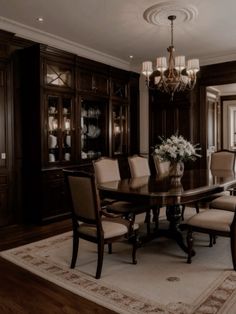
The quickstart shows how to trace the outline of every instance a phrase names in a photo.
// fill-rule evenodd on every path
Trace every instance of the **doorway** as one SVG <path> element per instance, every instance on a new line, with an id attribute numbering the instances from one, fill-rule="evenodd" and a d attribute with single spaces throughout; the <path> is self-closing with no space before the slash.
<path id="1" fill-rule="evenodd" d="M 207 159 L 209 160 L 211 153 L 217 150 L 225 149 L 230 150 L 236 150 L 236 84 L 224 84 L 222 85 L 208 86 L 206 90 L 207 106 Z"/>

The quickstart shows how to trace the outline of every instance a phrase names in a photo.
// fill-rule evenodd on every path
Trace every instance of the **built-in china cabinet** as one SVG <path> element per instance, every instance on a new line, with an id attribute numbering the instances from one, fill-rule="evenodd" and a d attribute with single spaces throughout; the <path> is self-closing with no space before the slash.
<path id="1" fill-rule="evenodd" d="M 36 44 L 17 52 L 20 76 L 21 111 L 22 117 L 22 149 L 23 159 L 22 170 L 23 198 L 22 203 L 25 219 L 31 222 L 42 222 L 67 216 L 68 212 L 65 200 L 65 190 L 63 173 L 62 168 L 80 168 L 92 171 L 92 161 L 102 156 L 113 156 L 121 159 L 130 154 L 138 152 L 137 127 L 137 120 L 134 124 L 134 117 L 130 120 L 130 115 L 134 114 L 138 119 L 138 98 L 129 96 L 138 93 L 138 81 L 139 75 L 130 74 L 129 72 L 121 70 L 40 44 Z M 133 147 L 129 147 L 131 135 L 134 139 Z"/>

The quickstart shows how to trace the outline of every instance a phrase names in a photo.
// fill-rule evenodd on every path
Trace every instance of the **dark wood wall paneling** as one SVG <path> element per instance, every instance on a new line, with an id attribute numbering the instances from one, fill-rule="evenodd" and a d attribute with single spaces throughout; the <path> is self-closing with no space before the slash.
<path id="1" fill-rule="evenodd" d="M 151 91 L 149 100 L 150 124 L 150 147 L 158 142 L 158 137 L 163 135 L 165 136 L 169 136 L 177 131 L 188 139 L 195 143 L 201 143 L 203 159 L 201 158 L 191 166 L 197 167 L 199 166 L 205 168 L 207 165 L 206 151 L 207 147 L 207 109 L 206 90 L 207 86 L 220 85 L 225 84 L 236 83 L 236 61 L 222 63 L 204 66 L 202 66 L 198 75 L 197 83 L 193 91 L 176 93 L 172 102 L 170 100 L 170 96 L 154 91 L 156 92 Z"/>
<path id="2" fill-rule="evenodd" d="M 198 134 L 194 131 L 197 124 L 194 117 L 196 117 L 197 113 L 196 104 L 196 96 L 197 92 L 181 92 L 175 94 L 173 100 L 170 99 L 170 95 L 156 91 L 151 91 L 150 94 L 149 112 L 150 130 L 149 134 L 150 142 L 150 154 L 152 151 L 152 147 L 156 144 L 160 143 L 160 137 L 168 137 L 173 134 L 177 134 L 181 135 L 195 143 L 199 142 Z"/>
<path id="3" fill-rule="evenodd" d="M 13 197 L 14 193 L 13 176 L 13 144 L 14 146 L 13 137 L 13 109 L 12 86 L 12 67 L 10 55 L 9 43 L 13 37 L 13 33 L 5 32 L 0 30 L 0 36 L 1 40 L 0 47 L 0 226 L 6 225 L 14 222 Z"/>

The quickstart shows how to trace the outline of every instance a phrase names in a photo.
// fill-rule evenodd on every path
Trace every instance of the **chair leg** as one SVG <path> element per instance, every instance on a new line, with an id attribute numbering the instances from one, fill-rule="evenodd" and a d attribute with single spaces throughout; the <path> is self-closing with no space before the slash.
<path id="1" fill-rule="evenodd" d="M 155 224 L 155 228 L 158 229 L 159 225 L 159 220 L 160 208 L 159 206 L 155 206 L 157 207 L 152 209 L 153 215 L 153 221 Z"/>
<path id="2" fill-rule="evenodd" d="M 234 232 L 233 231 L 230 238 L 231 242 L 231 253 L 233 265 L 234 270 L 236 270 L 236 241 Z"/>
<path id="3" fill-rule="evenodd" d="M 184 215 L 185 209 L 185 205 L 182 205 L 182 209 L 181 216 L 182 221 L 184 221 Z"/>
<path id="4" fill-rule="evenodd" d="M 132 258 L 132 262 L 133 264 L 137 264 L 136 253 L 138 245 L 137 237 L 138 235 L 137 236 L 137 231 L 134 231 L 134 236 L 132 240 L 133 242 Z"/>
<path id="5" fill-rule="evenodd" d="M 210 239 L 209 243 L 209 247 L 212 247 L 213 245 L 213 235 L 211 234 L 209 234 L 209 241 Z"/>
<path id="6" fill-rule="evenodd" d="M 187 263 L 189 263 L 189 265 L 192 261 L 191 259 L 193 255 L 193 244 L 192 229 L 190 229 L 192 228 L 188 229 L 187 236 L 187 242 L 188 252 Z"/>
<path id="7" fill-rule="evenodd" d="M 199 203 L 197 202 L 195 203 L 196 213 L 199 213 L 200 209 L 199 211 Z"/>
<path id="8" fill-rule="evenodd" d="M 146 222 L 147 228 L 147 234 L 150 234 L 150 209 L 146 211 L 145 224 Z"/>
<path id="9" fill-rule="evenodd" d="M 213 245 L 217 244 L 216 243 L 216 235 L 213 235 Z"/>
<path id="10" fill-rule="evenodd" d="M 104 247 L 104 242 L 103 240 L 98 242 L 98 256 L 97 267 L 96 274 L 95 278 L 98 279 L 101 277 L 102 267 L 103 263 Z"/>
<path id="11" fill-rule="evenodd" d="M 210 239 L 209 243 L 209 247 L 211 247 L 216 244 L 216 235 L 209 234 L 209 239 Z"/>
<path id="12" fill-rule="evenodd" d="M 129 221 L 129 229 L 127 237 L 130 238 L 132 236 L 133 232 L 133 226 L 135 222 L 135 215 L 134 213 L 130 213 L 124 218 Z"/>
<path id="13" fill-rule="evenodd" d="M 108 243 L 108 253 L 111 254 L 112 254 L 112 243 Z"/>
<path id="14" fill-rule="evenodd" d="M 73 250 L 71 264 L 71 266 L 72 270 L 75 266 L 77 258 L 79 245 L 79 238 L 77 234 L 73 234 Z"/>

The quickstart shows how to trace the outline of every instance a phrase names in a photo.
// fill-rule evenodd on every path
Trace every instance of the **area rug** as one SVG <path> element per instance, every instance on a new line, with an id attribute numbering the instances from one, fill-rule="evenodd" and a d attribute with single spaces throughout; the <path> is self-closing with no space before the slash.
<path id="1" fill-rule="evenodd" d="M 138 264 L 134 266 L 131 262 L 131 246 L 126 240 L 113 245 L 113 254 L 105 253 L 102 277 L 98 280 L 94 279 L 96 268 L 96 246 L 85 241 L 81 241 L 79 256 L 75 269 L 69 269 L 71 256 L 72 234 L 69 232 L 0 253 L 2 257 L 24 268 L 37 275 L 79 295 L 121 314 L 152 314 L 156 313 L 203 314 L 231 314 L 236 313 L 236 274 L 232 269 L 229 238 L 217 238 L 217 244 L 212 248 L 208 248 L 209 238 L 199 234 L 195 234 L 195 248 L 197 253 L 191 265 L 186 263 L 186 255 L 173 240 L 162 238 L 154 240 L 138 250 L 137 254 Z"/>

